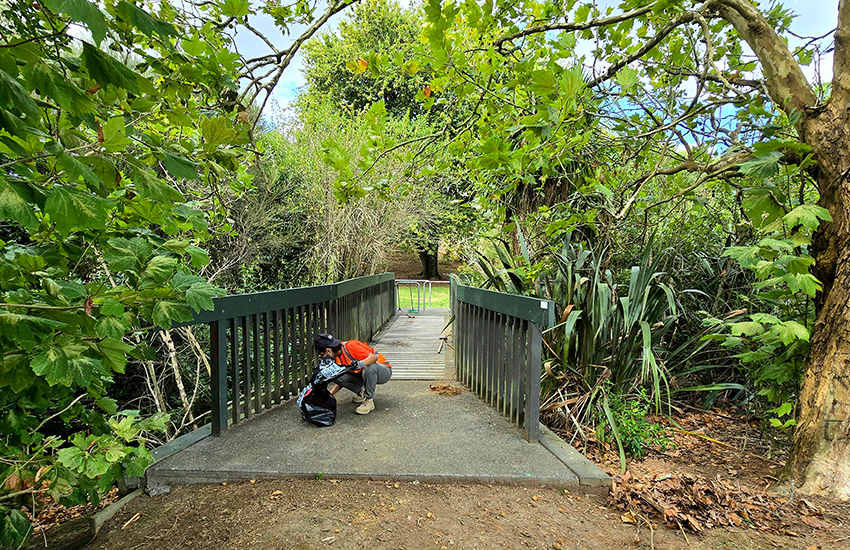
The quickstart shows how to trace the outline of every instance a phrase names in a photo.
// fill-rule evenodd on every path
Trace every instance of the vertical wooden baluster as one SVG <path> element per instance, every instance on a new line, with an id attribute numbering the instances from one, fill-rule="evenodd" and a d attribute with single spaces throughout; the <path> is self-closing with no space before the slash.
<path id="1" fill-rule="evenodd" d="M 239 342 L 239 329 L 236 317 L 229 319 L 231 339 L 230 357 L 231 373 L 232 394 L 231 399 L 231 408 L 232 424 L 237 425 L 240 419 L 241 389 Z"/>
<path id="2" fill-rule="evenodd" d="M 281 404 L 281 390 L 282 386 L 281 371 L 281 338 L 282 334 L 281 325 L 281 310 L 275 310 L 272 314 L 273 353 L 274 361 L 274 392 L 273 396 L 275 404 Z"/>
<path id="3" fill-rule="evenodd" d="M 251 338 L 249 316 L 241 316 L 243 367 L 242 372 L 244 380 L 243 409 L 244 419 L 250 419 L 252 415 L 251 405 L 252 397 L 253 371 L 251 357 Z"/>
<path id="4" fill-rule="evenodd" d="M 212 419 L 212 436 L 220 436 L 227 428 L 227 417 L 228 413 L 227 406 L 227 352 L 226 348 L 227 342 L 226 327 L 225 320 L 209 323 L 210 332 L 211 366 Z"/>

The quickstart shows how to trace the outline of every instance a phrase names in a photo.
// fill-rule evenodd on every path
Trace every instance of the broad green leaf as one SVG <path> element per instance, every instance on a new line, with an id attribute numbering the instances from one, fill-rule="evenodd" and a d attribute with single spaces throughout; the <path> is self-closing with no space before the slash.
<path id="1" fill-rule="evenodd" d="M 197 269 L 199 269 L 209 264 L 210 258 L 206 250 L 194 245 L 190 245 L 187 250 L 191 258 L 192 265 Z"/>
<path id="2" fill-rule="evenodd" d="M 0 525 L 0 547 L 7 548 L 20 548 L 33 529 L 28 518 L 19 509 L 10 509 L 8 513 L 0 514 L 0 521 L 3 521 Z"/>
<path id="3" fill-rule="evenodd" d="M 794 209 L 783 217 L 784 222 L 791 228 L 801 225 L 809 229 L 817 229 L 821 220 L 831 222 L 833 219 L 830 213 L 826 209 L 814 204 L 802 204 Z"/>
<path id="4" fill-rule="evenodd" d="M 222 14 L 228 17 L 242 17 L 249 14 L 250 8 L 250 2 L 247 0 L 224 0 L 223 4 L 221 4 L 221 8 Z"/>
<path id="5" fill-rule="evenodd" d="M 43 376 L 48 383 L 52 386 L 59 384 L 66 386 L 70 386 L 73 382 L 73 378 L 70 373 L 68 357 L 61 348 L 55 346 L 51 346 L 35 357 L 32 361 L 31 366 L 34 373 L 39 376 Z"/>
<path id="6" fill-rule="evenodd" d="M 93 479 L 101 476 L 105 474 L 111 466 L 105 456 L 97 454 L 88 457 L 84 460 L 84 464 L 82 472 L 88 477 Z"/>
<path id="7" fill-rule="evenodd" d="M 99 337 L 104 338 L 121 339 L 126 333 L 128 329 L 121 318 L 112 316 L 103 316 L 96 321 L 95 328 L 95 332 Z"/>
<path id="8" fill-rule="evenodd" d="M 139 75 L 118 61 L 105 54 L 95 47 L 84 41 L 83 45 L 82 64 L 92 79 L 105 89 L 112 87 L 117 87 L 138 95 L 139 91 Z"/>
<path id="9" fill-rule="evenodd" d="M 99 10 L 94 2 L 90 2 L 86 0 L 44 0 L 44 4 L 53 12 L 66 14 L 72 19 L 79 22 L 85 23 L 89 29 L 95 41 L 99 44 L 106 36 L 108 29 L 107 23 L 103 13 Z"/>
<path id="10" fill-rule="evenodd" d="M 205 119 L 201 121 L 201 133 L 205 143 L 205 147 L 215 149 L 215 147 L 229 143 L 233 139 L 235 132 L 228 125 L 226 119 L 218 116 L 213 118 Z"/>
<path id="11" fill-rule="evenodd" d="M 623 91 L 627 93 L 632 92 L 639 82 L 638 75 L 638 71 L 629 67 L 625 67 L 618 72 L 616 77 L 619 84 Z"/>
<path id="12" fill-rule="evenodd" d="M 103 143 L 106 152 L 115 152 L 124 151 L 128 146 L 132 144 L 132 140 L 126 137 L 126 127 L 123 117 L 113 117 L 102 126 L 104 142 Z"/>
<path id="13" fill-rule="evenodd" d="M 19 393 L 33 384 L 33 373 L 30 367 L 30 363 L 29 358 L 26 353 L 20 350 L 5 353 L 0 360 L 0 388 L 9 386 L 13 392 Z"/>
<path id="14" fill-rule="evenodd" d="M 25 115 L 26 119 L 33 125 L 40 125 L 40 110 L 37 104 L 30 95 L 21 85 L 17 80 L 4 71 L 0 69 L 0 107 L 8 108 L 11 111 L 18 111 Z"/>
<path id="15" fill-rule="evenodd" d="M 32 206 L 33 196 L 29 186 L 24 183 L 9 182 L 0 174 L 0 218 L 16 222 L 22 225 L 28 230 L 32 232 L 36 232 L 39 226 L 39 221 Z"/>
<path id="16" fill-rule="evenodd" d="M 23 71 L 26 78 L 27 86 L 31 89 L 37 90 L 40 95 L 53 101 L 64 109 L 77 116 L 97 112 L 92 99 L 70 81 L 57 69 L 43 62 L 29 63 Z"/>
<path id="17" fill-rule="evenodd" d="M 753 336 L 761 334 L 765 332 L 765 328 L 762 324 L 755 322 L 742 322 L 740 323 L 731 323 L 730 326 L 731 334 L 734 336 Z"/>
<path id="18" fill-rule="evenodd" d="M 569 70 L 564 71 L 563 75 L 560 79 L 560 87 L 562 92 L 567 99 L 578 97 L 580 91 L 584 88 L 585 84 L 581 72 L 581 67 L 577 66 Z"/>
<path id="19" fill-rule="evenodd" d="M 219 289 L 205 283 L 194 285 L 186 291 L 185 295 L 188 303 L 197 313 L 203 310 L 211 310 L 215 308 L 213 298 L 220 294 Z"/>
<path id="20" fill-rule="evenodd" d="M 87 183 L 90 190 L 97 192 L 104 188 L 104 184 L 98 177 L 90 167 L 83 163 L 73 156 L 63 153 L 56 157 L 58 166 L 66 173 L 69 183 L 75 183 L 81 178 Z"/>
<path id="21" fill-rule="evenodd" d="M 78 447 L 74 446 L 74 447 L 63 448 L 58 451 L 57 456 L 59 463 L 72 470 L 77 470 L 83 461 L 83 457 L 82 450 Z"/>
<path id="22" fill-rule="evenodd" d="M 810 335 L 805 326 L 795 321 L 786 321 L 772 326 L 770 332 L 776 336 L 783 344 L 788 345 L 797 340 L 809 341 Z"/>
<path id="23" fill-rule="evenodd" d="M 125 308 L 121 302 L 114 298 L 106 298 L 100 307 L 101 314 L 105 315 L 116 316 L 120 316 L 124 314 Z"/>
<path id="24" fill-rule="evenodd" d="M 131 271 L 136 273 L 140 273 L 142 266 L 146 264 L 148 259 L 154 250 L 152 246 L 147 240 L 137 237 L 131 239 L 119 238 L 112 238 L 107 241 L 109 248 L 104 248 L 103 255 L 112 268 L 118 271 Z"/>
<path id="25" fill-rule="evenodd" d="M 170 174 L 175 177 L 196 180 L 200 178 L 195 165 L 185 158 L 167 153 L 163 153 L 163 164 Z"/>
<path id="26" fill-rule="evenodd" d="M 158 283 L 162 283 L 171 277 L 178 264 L 177 259 L 163 255 L 157 255 L 150 259 L 142 273 L 142 277 L 147 277 L 152 279 Z"/>
<path id="27" fill-rule="evenodd" d="M 739 171 L 746 175 L 761 178 L 768 178 L 777 174 L 779 170 L 779 161 L 783 155 L 777 151 L 773 151 L 763 156 L 757 157 L 743 164 L 739 167 Z"/>
<path id="28" fill-rule="evenodd" d="M 96 344 L 98 349 L 103 356 L 107 367 L 116 372 L 123 373 L 127 360 L 127 356 L 134 348 L 120 340 L 116 339 L 104 339 Z"/>
<path id="29" fill-rule="evenodd" d="M 132 179 L 140 195 L 147 197 L 166 204 L 185 200 L 184 196 L 176 189 L 164 181 L 159 178 L 152 172 L 138 166 L 134 166 L 132 170 Z"/>
<path id="30" fill-rule="evenodd" d="M 164 329 L 170 329 L 173 322 L 187 322 L 192 320 L 192 316 L 188 306 L 186 304 L 168 300 L 159 300 L 154 306 L 152 312 L 152 321 L 158 326 Z"/>
<path id="31" fill-rule="evenodd" d="M 149 37 L 156 33 L 162 36 L 168 36 L 177 37 L 178 33 L 172 24 L 156 19 L 140 8 L 126 1 L 120 1 L 117 6 L 118 11 L 135 27 Z"/>
<path id="32" fill-rule="evenodd" d="M 74 188 L 57 185 L 52 189 L 45 203 L 45 211 L 50 217 L 50 221 L 54 223 L 57 230 L 63 235 L 68 235 L 74 230 L 99 230 L 105 228 L 107 213 L 107 207 L 111 205 L 110 201 L 84 192 Z"/>
<path id="33" fill-rule="evenodd" d="M 554 73 L 550 70 L 536 70 L 531 72 L 531 78 L 529 84 L 529 89 L 536 94 L 543 97 L 546 97 L 558 91 L 556 79 Z"/>

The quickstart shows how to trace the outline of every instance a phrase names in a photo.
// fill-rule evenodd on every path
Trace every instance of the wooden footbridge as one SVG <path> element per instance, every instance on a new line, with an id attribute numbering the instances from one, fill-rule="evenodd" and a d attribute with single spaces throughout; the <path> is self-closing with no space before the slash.
<path id="1" fill-rule="evenodd" d="M 212 424 L 155 450 L 156 463 L 147 472 L 148 491 L 154 493 L 174 483 L 211 482 L 265 477 L 320 476 L 414 479 L 438 481 L 481 481 L 556 485 L 593 491 L 607 490 L 609 478 L 539 423 L 542 330 L 554 323 L 552 302 L 467 287 L 451 281 L 451 309 L 425 309 L 413 314 L 398 309 L 394 276 L 390 273 L 344 281 L 336 284 L 218 298 L 215 309 L 197 315 L 193 324 L 209 324 L 212 371 Z M 340 394 L 338 420 L 332 428 L 318 429 L 300 420 L 293 399 L 306 384 L 317 357 L 312 345 L 315 333 L 329 332 L 340 338 L 369 341 L 393 363 L 393 378 L 376 392 L 376 410 L 365 416 L 355 415 L 345 393 Z M 429 390 L 435 379 L 456 386 L 464 393 L 452 399 Z"/>

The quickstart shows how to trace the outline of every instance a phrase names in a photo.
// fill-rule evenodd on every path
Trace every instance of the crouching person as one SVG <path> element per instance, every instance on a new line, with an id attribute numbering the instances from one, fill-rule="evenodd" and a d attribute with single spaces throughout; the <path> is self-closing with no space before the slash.
<path id="1" fill-rule="evenodd" d="M 354 410 L 358 414 L 367 414 L 375 409 L 374 396 L 377 385 L 387 383 L 392 376 L 391 366 L 383 355 L 377 352 L 367 344 L 357 340 L 341 341 L 328 334 L 323 333 L 316 336 L 314 343 L 315 348 L 320 355 L 333 357 L 338 365 L 349 365 L 354 361 L 359 361 L 363 367 L 347 373 L 338 378 L 335 385 L 329 389 L 333 396 L 343 387 L 356 394 L 351 400 L 360 405 Z"/>

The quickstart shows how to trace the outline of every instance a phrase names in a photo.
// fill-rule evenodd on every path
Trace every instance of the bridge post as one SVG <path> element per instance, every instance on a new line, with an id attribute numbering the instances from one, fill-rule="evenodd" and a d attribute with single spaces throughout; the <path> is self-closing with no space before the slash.
<path id="1" fill-rule="evenodd" d="M 526 376 L 525 421 L 524 431 L 529 442 L 535 442 L 539 440 L 539 426 L 540 394 L 541 386 L 540 382 L 542 359 L 542 328 L 537 324 L 529 321 L 529 357 Z"/>
<path id="2" fill-rule="evenodd" d="M 210 331 L 211 363 L 212 425 L 212 436 L 220 436 L 222 432 L 227 430 L 228 423 L 227 390 L 227 357 L 226 348 L 227 344 L 226 333 L 226 325 L 224 321 L 214 321 L 209 323 Z"/>

